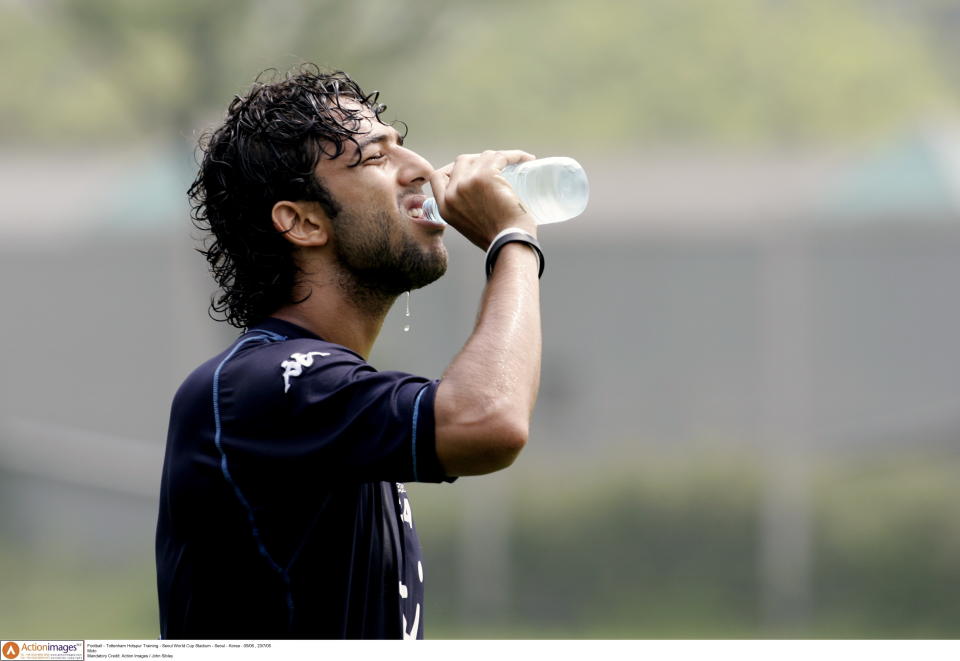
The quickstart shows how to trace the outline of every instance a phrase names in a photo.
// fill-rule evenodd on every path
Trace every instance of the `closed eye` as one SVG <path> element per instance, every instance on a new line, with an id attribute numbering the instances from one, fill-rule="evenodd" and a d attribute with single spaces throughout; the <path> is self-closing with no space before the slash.
<path id="1" fill-rule="evenodd" d="M 376 162 L 381 160 L 385 158 L 385 154 L 379 153 L 365 158 L 363 162 L 366 163 Z"/>

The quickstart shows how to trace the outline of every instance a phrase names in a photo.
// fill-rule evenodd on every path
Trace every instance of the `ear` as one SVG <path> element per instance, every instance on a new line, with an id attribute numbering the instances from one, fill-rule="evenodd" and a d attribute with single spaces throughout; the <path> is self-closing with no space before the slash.
<path id="1" fill-rule="evenodd" d="M 318 205 L 301 202 L 279 201 L 272 207 L 272 221 L 274 226 L 288 240 L 298 246 L 322 246 L 327 244 L 329 237 L 328 220 L 324 214 L 318 210 Z"/>

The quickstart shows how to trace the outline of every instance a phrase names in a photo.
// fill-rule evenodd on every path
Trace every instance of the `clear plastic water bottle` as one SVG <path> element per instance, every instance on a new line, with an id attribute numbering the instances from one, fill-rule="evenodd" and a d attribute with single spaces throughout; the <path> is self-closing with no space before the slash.
<path id="1" fill-rule="evenodd" d="M 507 180 L 527 209 L 534 217 L 539 225 L 564 221 L 580 215 L 586 208 L 589 196 L 589 187 L 585 171 L 577 161 L 568 157 L 549 157 L 506 166 L 500 173 Z M 436 200 L 431 197 L 425 201 L 423 208 L 425 217 L 435 222 L 445 222 L 440 215 Z"/>

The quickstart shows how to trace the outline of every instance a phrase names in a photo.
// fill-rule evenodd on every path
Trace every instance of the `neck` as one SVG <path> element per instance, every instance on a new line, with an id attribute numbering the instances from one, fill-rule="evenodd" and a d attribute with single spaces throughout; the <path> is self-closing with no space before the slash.
<path id="1" fill-rule="evenodd" d="M 341 282 L 332 281 L 322 284 L 314 282 L 305 287 L 309 295 L 301 302 L 284 306 L 275 312 L 272 316 L 305 328 L 327 341 L 345 346 L 367 359 L 381 330 L 386 316 L 396 297 L 367 290 Z M 305 297 L 300 293 L 298 300 Z"/>

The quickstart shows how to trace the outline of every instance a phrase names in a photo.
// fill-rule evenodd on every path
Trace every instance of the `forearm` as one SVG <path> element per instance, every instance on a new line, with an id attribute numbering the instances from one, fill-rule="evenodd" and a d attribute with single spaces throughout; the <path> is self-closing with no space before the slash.
<path id="1" fill-rule="evenodd" d="M 530 247 L 520 243 L 509 243 L 501 250 L 491 277 L 484 291 L 475 329 L 464 347 L 448 368 L 439 387 L 435 405 L 436 411 L 438 454 L 448 475 L 484 474 L 503 468 L 511 463 L 526 442 L 532 413 L 539 386 L 541 351 L 541 329 L 537 259 Z"/>

